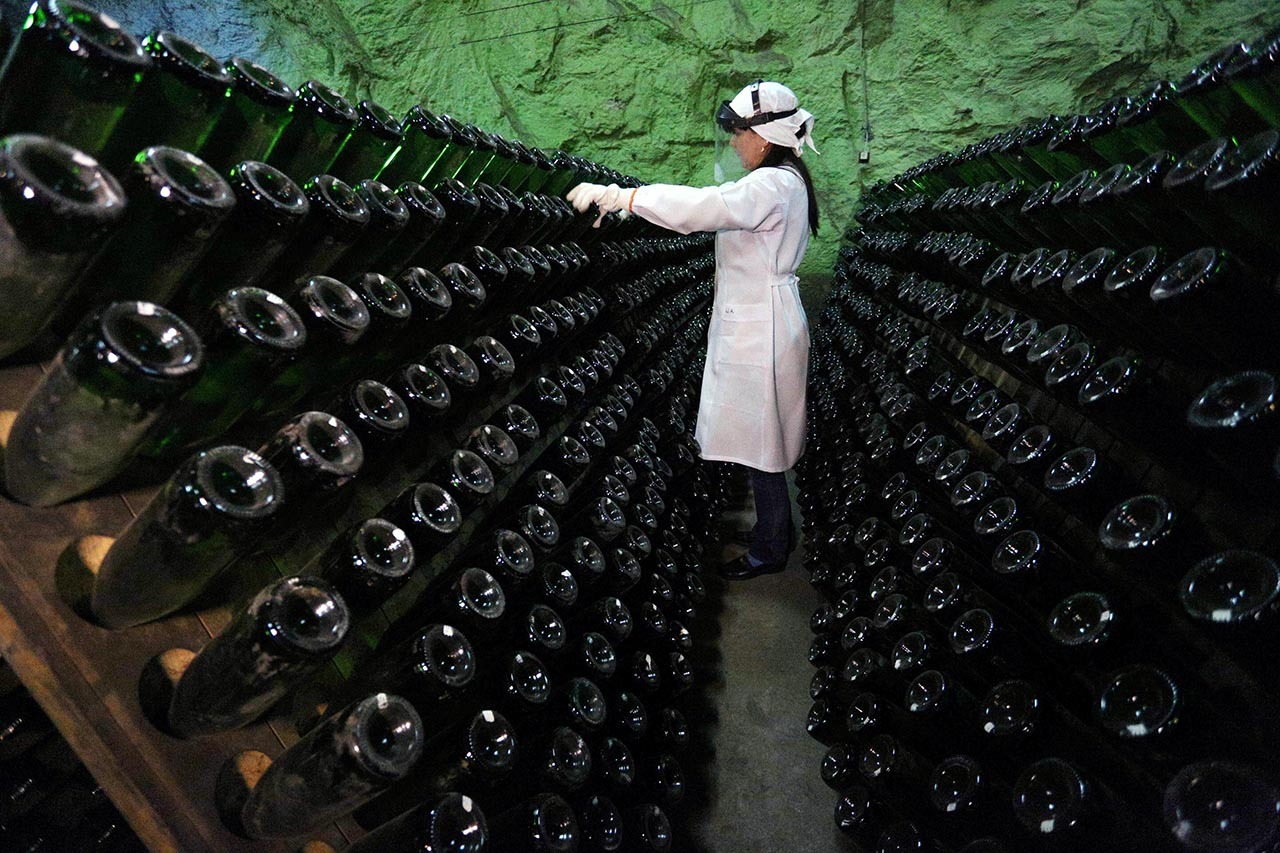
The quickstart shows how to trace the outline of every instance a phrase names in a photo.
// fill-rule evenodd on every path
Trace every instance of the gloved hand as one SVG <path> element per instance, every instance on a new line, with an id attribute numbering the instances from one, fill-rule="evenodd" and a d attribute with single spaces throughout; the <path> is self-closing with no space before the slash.
<path id="1" fill-rule="evenodd" d="M 627 209 L 627 201 L 629 193 L 623 191 L 617 184 L 603 185 L 588 183 L 579 183 L 568 192 L 566 198 L 578 212 L 586 212 L 593 202 L 598 206 L 599 214 L 593 224 L 593 228 L 599 228 L 603 217 L 612 211 L 621 211 L 624 218 L 630 213 Z"/>

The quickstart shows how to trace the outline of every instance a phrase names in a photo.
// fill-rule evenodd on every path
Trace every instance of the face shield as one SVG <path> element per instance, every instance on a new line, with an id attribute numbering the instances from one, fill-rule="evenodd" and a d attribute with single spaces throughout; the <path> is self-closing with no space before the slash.
<path id="1" fill-rule="evenodd" d="M 714 116 L 715 162 L 715 182 L 721 183 L 742 178 L 747 173 L 731 143 L 735 133 L 797 114 L 798 108 L 773 112 L 763 112 L 760 105 L 759 86 L 764 81 L 755 81 L 747 90 L 751 100 L 751 112 L 747 115 L 740 114 L 731 104 L 730 100 L 722 101 Z"/>

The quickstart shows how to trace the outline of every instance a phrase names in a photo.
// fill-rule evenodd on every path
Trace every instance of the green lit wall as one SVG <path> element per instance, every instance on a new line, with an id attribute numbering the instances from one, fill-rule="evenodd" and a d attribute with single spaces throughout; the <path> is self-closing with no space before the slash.
<path id="1" fill-rule="evenodd" d="M 194 32 L 189 2 L 149 0 L 143 17 L 154 18 L 172 5 L 176 25 L 218 53 L 247 52 L 296 84 L 311 75 L 400 111 L 417 102 L 535 144 L 579 152 L 651 181 L 712 183 L 711 120 L 714 104 L 757 76 L 785 81 L 818 118 L 815 134 L 822 156 L 808 158 L 827 219 L 802 272 L 817 279 L 830 270 L 841 233 L 862 187 L 942 150 L 957 147 L 1031 117 L 1079 110 L 1156 77 L 1182 74 L 1196 58 L 1235 38 L 1253 38 L 1280 22 L 1277 0 L 713 0 L 422 0 L 235 0 L 233 8 L 203 10 L 209 33 Z M 870 150 L 870 164 L 858 165 L 857 152 Z M 862 141 L 867 119 L 873 139 Z M 127 14 L 140 0 L 125 0 Z"/>

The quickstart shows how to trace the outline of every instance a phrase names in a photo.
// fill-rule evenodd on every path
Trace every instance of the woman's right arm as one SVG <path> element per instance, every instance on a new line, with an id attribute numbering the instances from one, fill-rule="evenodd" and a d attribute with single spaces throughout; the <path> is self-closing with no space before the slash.
<path id="1" fill-rule="evenodd" d="M 762 174 L 753 173 L 742 180 L 723 185 L 700 188 L 676 185 L 654 184 L 637 188 L 630 201 L 631 212 L 659 226 L 684 234 L 705 231 L 745 230 L 749 231 L 766 230 L 781 222 L 782 214 L 780 209 L 781 195 Z"/>

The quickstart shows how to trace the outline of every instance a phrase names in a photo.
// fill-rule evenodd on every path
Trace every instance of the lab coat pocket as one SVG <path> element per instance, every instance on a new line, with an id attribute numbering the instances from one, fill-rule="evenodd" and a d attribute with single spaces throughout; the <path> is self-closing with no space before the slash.
<path id="1" fill-rule="evenodd" d="M 721 364 L 750 365 L 760 367 L 771 365 L 773 360 L 773 320 L 770 306 L 763 304 L 731 304 L 721 307 L 715 351 L 709 354 L 714 361 Z"/>

